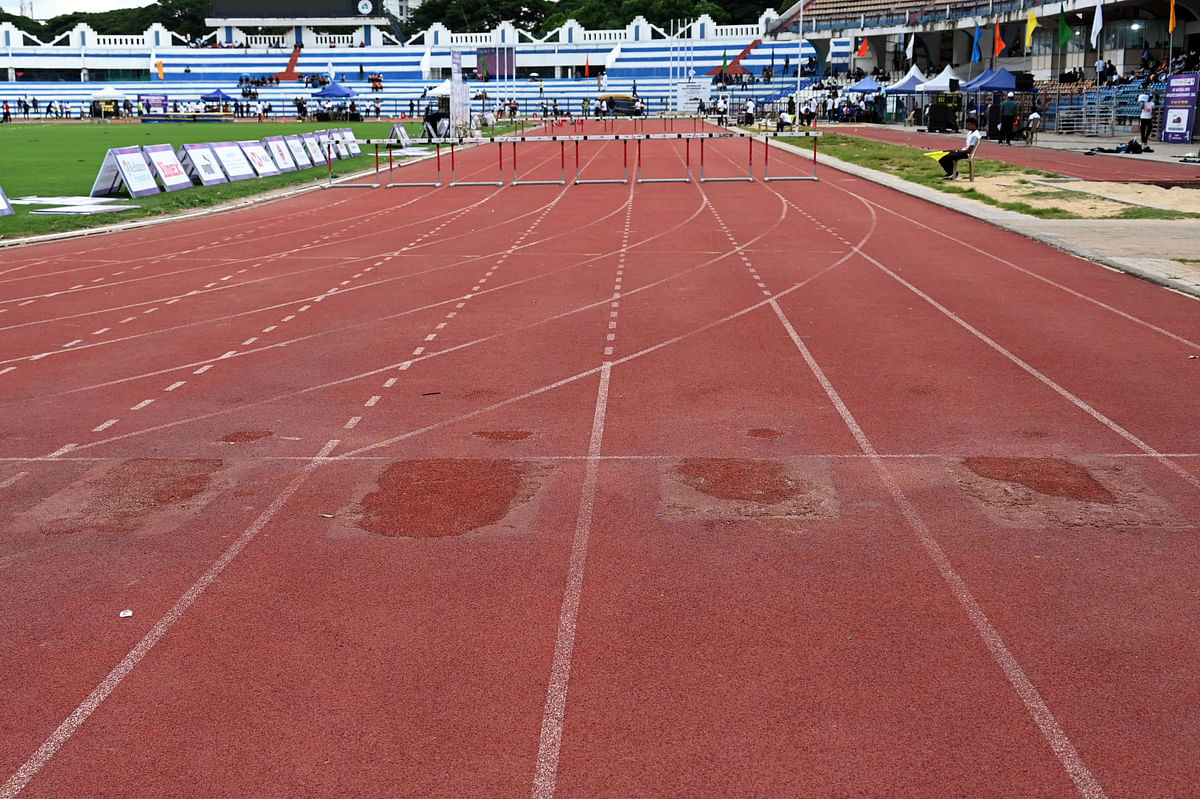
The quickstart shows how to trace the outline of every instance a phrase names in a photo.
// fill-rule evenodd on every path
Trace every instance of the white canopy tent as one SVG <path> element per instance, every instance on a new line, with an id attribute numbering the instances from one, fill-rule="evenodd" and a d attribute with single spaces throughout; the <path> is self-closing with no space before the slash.
<path id="1" fill-rule="evenodd" d="M 951 91 L 951 80 L 960 82 L 956 85 L 961 85 L 961 80 L 949 64 L 938 76 L 916 86 L 915 90 L 919 92 L 942 93 Z"/>
<path id="2" fill-rule="evenodd" d="M 122 101 L 129 98 L 125 94 L 111 87 L 107 87 L 95 92 L 90 95 L 91 99 L 96 100 Z"/>
<path id="3" fill-rule="evenodd" d="M 919 83 L 924 83 L 927 79 L 923 72 L 914 64 L 910 68 L 905 77 L 898 81 L 885 87 L 885 91 L 889 94 L 904 93 L 911 93 L 915 92 L 915 88 Z"/>

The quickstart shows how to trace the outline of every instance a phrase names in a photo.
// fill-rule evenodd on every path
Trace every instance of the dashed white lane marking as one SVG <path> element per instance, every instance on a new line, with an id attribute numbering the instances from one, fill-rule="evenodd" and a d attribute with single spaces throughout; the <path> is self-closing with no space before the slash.
<path id="1" fill-rule="evenodd" d="M 206 364 L 193 371 L 193 375 L 199 375 L 204 373 L 212 368 L 212 364 Z"/>
<path id="2" fill-rule="evenodd" d="M 94 428 L 93 428 L 92 432 L 102 432 L 112 426 L 118 423 L 120 419 L 110 419 L 100 424 Z"/>
<path id="3" fill-rule="evenodd" d="M 298 312 L 304 312 L 310 309 L 312 306 L 308 304 L 301 306 L 298 310 Z"/>
<path id="4" fill-rule="evenodd" d="M 125 324 L 129 322 L 136 320 L 136 316 L 131 316 L 124 319 L 120 320 L 118 324 Z"/>
<path id="5" fill-rule="evenodd" d="M 68 443 L 48 455 L 48 458 L 56 458 L 73 450 L 78 445 L 75 443 Z"/>
<path id="6" fill-rule="evenodd" d="M 17 368 L 14 366 L 8 366 L 0 370 L 0 375 L 2 375 L 15 370 Z"/>
<path id="7" fill-rule="evenodd" d="M 412 353 L 413 356 L 419 356 L 425 352 L 425 347 L 416 347 Z"/>
<path id="8" fill-rule="evenodd" d="M 225 353 L 218 358 L 221 359 L 227 359 L 237 354 L 238 351 L 234 350 L 230 350 Z"/>
<path id="9" fill-rule="evenodd" d="M 173 391 L 181 387 L 186 384 L 186 381 L 177 381 L 168 386 L 163 390 L 168 392 Z"/>
<path id="10" fill-rule="evenodd" d="M 397 382 L 397 378 L 393 377 L 386 380 L 383 385 L 384 388 L 390 388 L 394 386 Z"/>
<path id="11" fill-rule="evenodd" d="M 354 428 L 361 420 L 363 416 L 353 416 L 343 425 L 344 429 L 350 430 Z"/>
<path id="12" fill-rule="evenodd" d="M 605 362 L 601 370 L 585 473 L 567 573 L 567 581 L 562 604 L 539 740 L 536 771 L 532 792 L 533 799 L 551 799 L 554 795 L 577 619 L 587 556 L 588 541 L 597 492 L 598 474 L 612 364 Z"/>
<path id="13" fill-rule="evenodd" d="M 76 339 L 66 343 L 60 346 L 65 348 L 74 346 L 83 342 L 83 339 Z"/>
<path id="14" fill-rule="evenodd" d="M 266 334 L 271 332 L 278 328 L 275 324 L 262 329 L 261 333 Z"/>
<path id="15" fill-rule="evenodd" d="M 281 321 L 284 322 L 289 322 L 295 319 L 295 315 L 288 315 L 284 317 L 283 317 Z"/>
<path id="16" fill-rule="evenodd" d="M 155 312 L 159 309 L 157 307 L 153 307 L 143 310 L 142 313 L 143 315 L 150 314 Z"/>
<path id="17" fill-rule="evenodd" d="M 437 330 L 441 330 L 445 328 L 446 327 L 448 323 L 446 322 L 441 322 L 436 325 L 435 329 Z"/>
<path id="18" fill-rule="evenodd" d="M 434 341 L 437 337 L 437 333 L 431 333 L 425 336 L 424 341 Z"/>
<path id="19" fill-rule="evenodd" d="M 382 397 L 379 395 L 373 395 L 364 403 L 364 407 L 373 407 L 379 402 Z"/>
<path id="20" fill-rule="evenodd" d="M 1091 773 L 1016 658 L 1012 654 L 916 509 L 912 504 L 835 388 L 775 300 L 770 300 L 769 304 L 794 344 L 870 462 L 955 598 L 959 602 L 995 660 L 1016 691 L 1041 732 L 1082 795 L 1088 799 L 1101 799 L 1106 795 L 1099 783 Z"/>
<path id="21" fill-rule="evenodd" d="M 154 402 L 154 399 L 147 399 L 130 408 L 130 410 L 139 410 L 148 406 Z"/>
<path id="22" fill-rule="evenodd" d="M 226 568 L 281 510 L 313 472 L 322 465 L 341 441 L 332 439 L 305 466 L 253 523 L 232 543 L 158 621 L 137 644 L 8 780 L 0 789 L 0 799 L 14 799 L 45 766 L 58 750 L 121 683 Z"/>
<path id="23" fill-rule="evenodd" d="M 101 335 L 106 332 L 107 332 L 112 328 L 104 327 L 92 332 L 91 335 L 95 336 L 97 335 Z"/>
<path id="24" fill-rule="evenodd" d="M 18 303 L 18 307 L 22 307 L 27 306 L 34 303 L 36 301 L 32 299 L 28 300 L 20 303 Z"/>
<path id="25" fill-rule="evenodd" d="M 256 337 L 251 337 L 241 343 L 241 346 L 249 346 L 255 343 L 259 339 Z"/>
<path id="26" fill-rule="evenodd" d="M 0 489 L 8 488 L 28 475 L 28 472 L 19 472 L 14 475 L 0 482 Z"/>

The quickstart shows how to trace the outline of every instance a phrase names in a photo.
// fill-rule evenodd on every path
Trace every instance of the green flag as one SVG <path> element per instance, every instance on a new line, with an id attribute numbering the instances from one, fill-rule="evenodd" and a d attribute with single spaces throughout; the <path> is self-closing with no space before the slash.
<path id="1" fill-rule="evenodd" d="M 1060 12 L 1058 28 L 1058 39 L 1060 47 L 1065 47 L 1066 43 L 1072 38 L 1072 32 L 1065 19 L 1065 15 L 1061 7 Z"/>
<path id="2" fill-rule="evenodd" d="M 723 54 L 723 61 L 721 69 L 722 74 L 726 73 L 728 64 L 727 49 Z"/>

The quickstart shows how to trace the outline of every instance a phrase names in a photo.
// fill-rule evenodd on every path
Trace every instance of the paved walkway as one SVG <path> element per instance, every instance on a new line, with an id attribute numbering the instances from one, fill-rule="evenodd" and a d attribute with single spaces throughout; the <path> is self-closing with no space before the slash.
<path id="1" fill-rule="evenodd" d="M 1200 219 L 1162 220 L 1124 220 L 1102 219 L 1059 220 L 1041 219 L 1000 209 L 957 195 L 944 193 L 825 155 L 818 155 L 819 163 L 976 217 L 1079 256 L 1200 298 L 1200 263 L 1190 259 L 1200 258 Z M 987 158 L 1016 162 L 1032 151 L 1061 151 L 1081 153 L 1097 147 L 1114 148 L 1130 137 L 1107 138 L 1043 134 L 1034 148 L 989 146 Z M 1108 159 L 1178 164 L 1177 157 L 1200 150 L 1199 144 L 1178 145 L 1153 143 L 1154 153 L 1138 155 L 1094 154 L 1098 171 L 1108 171 Z M 836 125 L 823 128 L 880 139 L 903 134 L 903 138 L 918 137 L 930 142 L 927 149 L 961 137 L 919 133 L 914 129 L 880 125 Z M 1193 165 L 1200 174 L 1200 165 Z"/>

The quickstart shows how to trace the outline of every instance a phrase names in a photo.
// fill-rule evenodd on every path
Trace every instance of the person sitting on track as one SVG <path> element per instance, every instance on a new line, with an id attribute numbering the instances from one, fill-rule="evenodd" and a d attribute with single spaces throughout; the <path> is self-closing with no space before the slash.
<path id="1" fill-rule="evenodd" d="M 941 157 L 938 162 L 946 172 L 944 179 L 953 179 L 958 177 L 957 161 L 969 158 L 973 156 L 982 138 L 982 134 L 978 129 L 978 122 L 975 117 L 971 117 L 966 120 L 967 133 L 965 149 L 952 151 Z"/>

